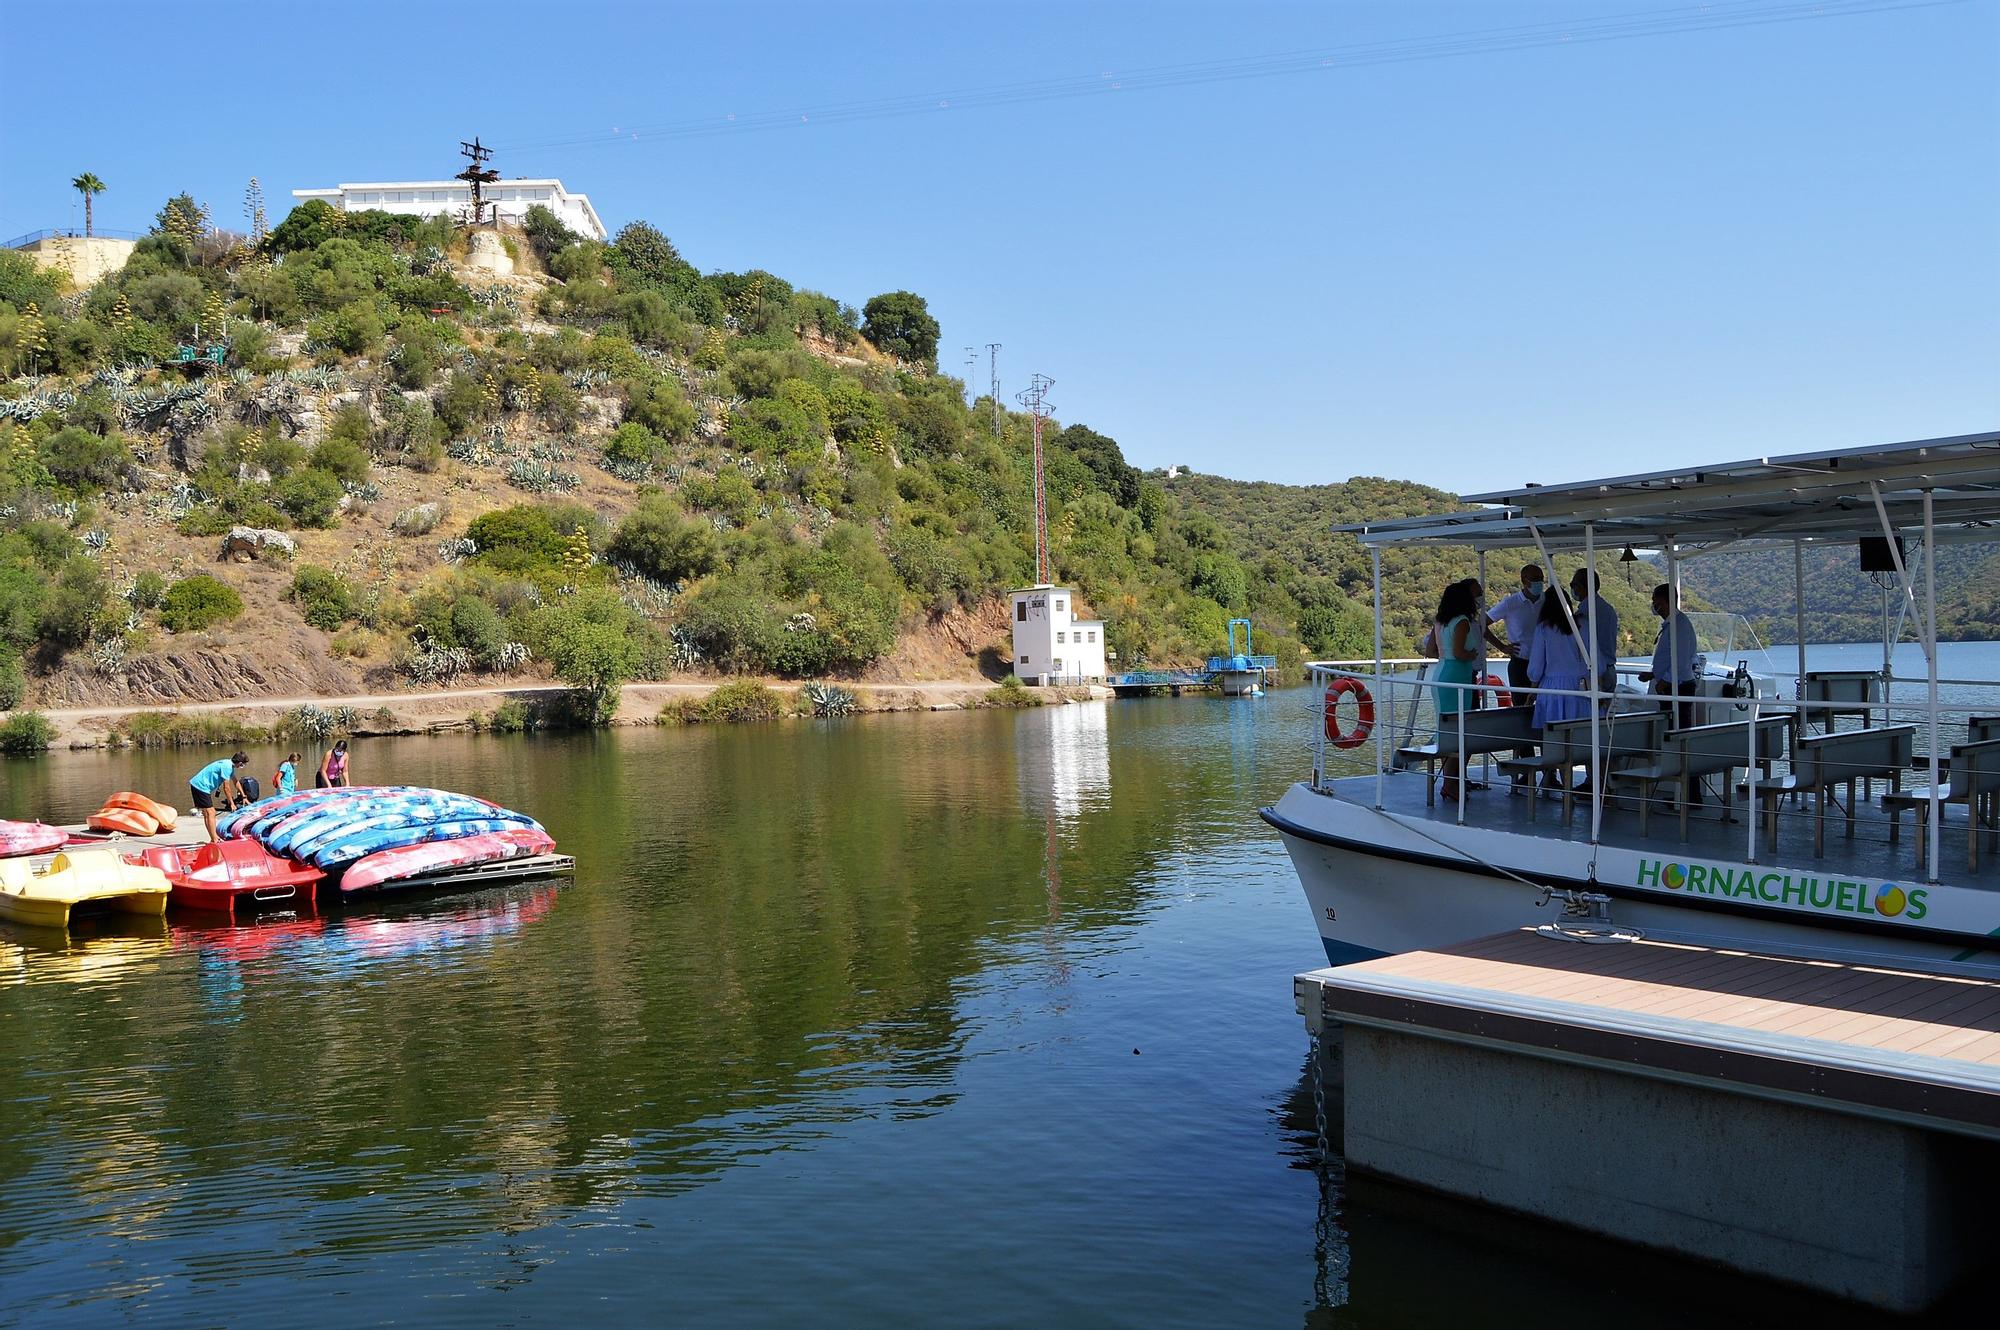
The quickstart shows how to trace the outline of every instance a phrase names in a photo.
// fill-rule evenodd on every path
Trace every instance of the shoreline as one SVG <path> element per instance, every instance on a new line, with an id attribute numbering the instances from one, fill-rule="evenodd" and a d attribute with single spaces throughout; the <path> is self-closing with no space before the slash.
<path id="1" fill-rule="evenodd" d="M 348 732 L 359 738 L 468 732 L 505 702 L 532 703 L 559 699 L 573 691 L 564 685 L 527 683 L 429 692 L 313 696 L 49 709 L 35 709 L 57 728 L 48 751 L 89 751 L 113 747 L 112 734 L 121 722 L 143 715 L 218 717 L 250 727 L 271 727 L 286 713 L 302 706 L 353 709 L 358 719 Z M 999 686 L 983 678 L 976 681 L 939 680 L 908 683 L 837 683 L 856 697 L 854 714 L 974 710 L 995 705 L 990 696 Z M 653 726 L 667 704 L 701 699 L 732 683 L 755 683 L 788 700 L 814 682 L 747 677 L 700 681 L 627 683 L 622 687 L 618 710 L 609 725 Z M 1020 700 L 1000 705 L 1057 705 L 1112 696 L 1108 687 L 1088 686 L 1081 688 L 1026 688 Z"/>

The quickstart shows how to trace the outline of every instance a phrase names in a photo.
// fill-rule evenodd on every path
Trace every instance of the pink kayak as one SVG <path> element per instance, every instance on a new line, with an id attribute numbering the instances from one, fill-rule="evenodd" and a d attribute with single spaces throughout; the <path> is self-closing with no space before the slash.
<path id="1" fill-rule="evenodd" d="M 549 853 L 554 850 L 554 842 L 545 832 L 530 828 L 516 828 L 441 841 L 434 841 L 376 851 L 355 861 L 342 873 L 340 884 L 343 892 L 355 892 L 391 882 L 440 871 Z"/>
<path id="2" fill-rule="evenodd" d="M 68 833 L 63 830 L 43 823 L 0 820 L 0 858 L 48 853 L 62 848 L 68 840 Z"/>

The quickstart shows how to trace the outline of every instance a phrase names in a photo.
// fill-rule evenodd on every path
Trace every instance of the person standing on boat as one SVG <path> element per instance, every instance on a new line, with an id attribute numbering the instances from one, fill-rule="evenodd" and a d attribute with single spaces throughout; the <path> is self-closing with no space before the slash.
<path id="1" fill-rule="evenodd" d="M 1439 652 L 1439 663 L 1433 677 L 1441 733 L 1447 731 L 1460 711 L 1475 709 L 1473 685 L 1482 655 L 1481 646 L 1483 619 L 1473 581 L 1463 580 L 1449 584 L 1440 599 L 1434 621 L 1434 633 Z M 1441 758 L 1443 777 L 1440 796 L 1448 800 L 1458 799 L 1461 759 L 1453 754 Z"/>
<path id="2" fill-rule="evenodd" d="M 275 794 L 279 797 L 288 796 L 296 791 L 297 767 L 303 756 L 295 751 L 287 755 L 274 774 L 272 782 Z"/>
<path id="3" fill-rule="evenodd" d="M 219 759 L 202 767 L 190 780 L 193 807 L 201 813 L 205 829 L 211 842 L 217 840 L 216 813 L 218 798 L 225 812 L 247 803 L 236 777 L 237 772 L 248 765 L 249 760 L 246 753 L 238 752 L 229 759 Z"/>
<path id="4" fill-rule="evenodd" d="M 1529 564 L 1520 569 L 1520 588 L 1506 596 L 1489 610 L 1485 617 L 1489 623 L 1501 623 L 1506 635 L 1503 649 L 1508 657 L 1508 682 L 1511 690 L 1524 690 L 1532 686 L 1530 675 L 1530 654 L 1542 608 L 1545 585 L 1543 570 L 1537 565 Z"/>
<path id="5" fill-rule="evenodd" d="M 348 740 L 340 739 L 326 752 L 316 774 L 316 788 L 344 787 L 350 784 L 348 772 Z"/>
<path id="6" fill-rule="evenodd" d="M 1595 573 L 1580 567 L 1572 576 L 1570 589 L 1577 612 L 1578 625 L 1590 634 L 1588 640 L 1595 650 L 1599 692 L 1615 695 L 1617 682 L 1616 665 L 1620 631 L 1619 618 L 1614 608 L 1600 595 L 1600 581 Z"/>
<path id="7" fill-rule="evenodd" d="M 1698 651 L 1698 640 L 1691 620 L 1678 606 L 1671 584 L 1663 583 L 1656 586 L 1652 595 L 1652 610 L 1662 621 L 1650 672 L 1642 676 L 1656 695 L 1690 697 L 1700 694 L 1694 660 Z M 1694 724 L 1694 705 L 1688 701 L 1676 704 L 1675 726 L 1686 727 Z"/>
<path id="8" fill-rule="evenodd" d="M 1578 695 L 1588 689 L 1589 668 L 1572 622 L 1573 611 L 1559 590 L 1544 597 L 1528 663 L 1528 673 L 1534 687 L 1550 691 L 1538 694 L 1534 701 L 1534 726 L 1538 731 L 1553 721 L 1583 718 L 1590 714 L 1590 698 Z M 1551 772 L 1546 779 L 1551 791 L 1562 788 L 1562 777 Z"/>

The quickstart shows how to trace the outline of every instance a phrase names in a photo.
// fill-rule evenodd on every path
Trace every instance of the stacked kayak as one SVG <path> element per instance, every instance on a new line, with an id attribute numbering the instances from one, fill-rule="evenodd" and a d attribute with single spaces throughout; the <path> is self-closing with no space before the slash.
<path id="1" fill-rule="evenodd" d="M 228 840 L 254 840 L 271 854 L 339 876 L 343 891 L 356 891 L 454 869 L 549 853 L 554 843 L 533 818 L 474 797 L 425 787 L 383 786 L 315 790 L 261 802 L 218 821 L 218 833 Z"/>
<path id="2" fill-rule="evenodd" d="M 0 820 L 0 859 L 49 853 L 59 849 L 67 842 L 68 833 L 62 829 L 39 822 L 28 822 Z"/>
<path id="3" fill-rule="evenodd" d="M 38 871 L 21 859 L 0 859 L 0 917 L 31 926 L 66 928 L 74 910 L 90 909 L 157 917 L 164 914 L 170 889 L 164 874 L 152 866 L 129 863 L 109 849 L 58 853 Z"/>
<path id="4" fill-rule="evenodd" d="M 128 858 L 129 862 L 144 863 L 160 870 L 170 884 L 172 903 L 189 908 L 235 913 L 239 908 L 313 899 L 315 886 L 324 875 L 319 868 L 275 855 L 254 840 L 239 839 L 194 846 L 151 846 Z"/>
<path id="5" fill-rule="evenodd" d="M 99 811 L 86 819 L 86 825 L 93 831 L 122 833 L 137 836 L 149 836 L 174 830 L 178 815 L 174 808 L 130 791 L 120 791 L 109 796 Z"/>

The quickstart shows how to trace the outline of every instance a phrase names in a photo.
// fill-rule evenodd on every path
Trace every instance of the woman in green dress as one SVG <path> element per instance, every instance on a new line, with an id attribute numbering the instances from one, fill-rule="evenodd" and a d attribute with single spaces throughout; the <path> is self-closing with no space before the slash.
<path id="1" fill-rule="evenodd" d="M 1483 607 L 1473 582 L 1457 580 L 1446 588 L 1437 607 L 1434 630 L 1440 660 L 1432 675 L 1437 704 L 1440 735 L 1448 730 L 1459 710 L 1477 708 L 1473 689 L 1482 653 Z M 1442 778 L 1441 797 L 1451 802 L 1459 798 L 1462 761 L 1456 754 L 1441 758 Z"/>

